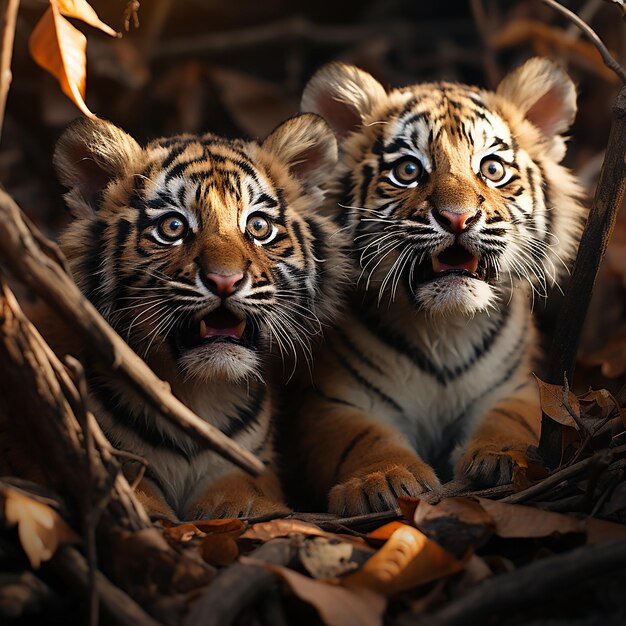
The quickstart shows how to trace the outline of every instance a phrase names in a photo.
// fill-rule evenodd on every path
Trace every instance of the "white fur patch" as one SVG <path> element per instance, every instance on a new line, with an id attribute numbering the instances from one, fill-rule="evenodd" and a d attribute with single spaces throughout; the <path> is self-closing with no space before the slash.
<path id="1" fill-rule="evenodd" d="M 259 358 L 255 352 L 243 346 L 225 342 L 215 342 L 208 345 L 195 348 L 186 352 L 178 361 L 180 366 L 188 380 L 192 379 L 203 382 L 217 381 L 242 382 L 251 377 L 260 377 L 259 366 Z"/>
<path id="2" fill-rule="evenodd" d="M 494 289 L 484 281 L 462 276 L 449 275 L 420 285 L 416 291 L 416 299 L 422 310 L 433 316 L 442 316 L 473 315 L 480 311 L 485 311 L 496 304 L 497 295 Z"/>

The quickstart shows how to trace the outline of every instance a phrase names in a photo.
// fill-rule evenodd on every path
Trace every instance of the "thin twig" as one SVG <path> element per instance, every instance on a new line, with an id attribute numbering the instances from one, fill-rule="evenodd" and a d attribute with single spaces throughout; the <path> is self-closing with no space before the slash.
<path id="1" fill-rule="evenodd" d="M 608 67 L 618 75 L 622 82 L 626 84 L 626 70 L 613 58 L 600 38 L 594 30 L 589 25 L 573 12 L 555 0 L 542 0 L 543 3 L 553 8 L 562 14 L 584 32 L 584 33 L 596 47 L 601 55 L 604 62 Z"/>
<path id="2" fill-rule="evenodd" d="M 3 125 L 7 98 L 12 80 L 11 63 L 12 57 L 16 23 L 20 0 L 5 0 L 3 4 L 2 35 L 2 39 L 0 57 L 0 134 L 1 136 Z"/>
<path id="3" fill-rule="evenodd" d="M 582 473 L 591 465 L 596 464 L 599 460 L 598 455 L 594 455 L 575 464 L 555 472 L 543 480 L 524 490 L 503 498 L 501 501 L 513 504 L 527 501 L 538 495 L 542 494 L 561 483 Z M 601 455 L 609 454 L 613 460 L 620 458 L 626 454 L 626 444 L 615 448 L 602 451 Z"/>

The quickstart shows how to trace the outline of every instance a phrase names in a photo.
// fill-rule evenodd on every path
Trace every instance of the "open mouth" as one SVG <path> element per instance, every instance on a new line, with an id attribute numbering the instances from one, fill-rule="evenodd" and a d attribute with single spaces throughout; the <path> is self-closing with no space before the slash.
<path id="1" fill-rule="evenodd" d="M 247 346 L 251 344 L 252 336 L 252 325 L 224 307 L 221 306 L 200 319 L 193 319 L 181 332 L 181 343 L 185 348 L 189 349 L 217 342 L 229 342 Z"/>
<path id="2" fill-rule="evenodd" d="M 460 244 L 455 243 L 438 254 L 431 257 L 431 264 L 424 263 L 417 281 L 420 283 L 426 282 L 450 275 L 457 275 L 484 281 L 487 280 L 485 265 L 481 264 L 479 258 L 475 256 Z"/>

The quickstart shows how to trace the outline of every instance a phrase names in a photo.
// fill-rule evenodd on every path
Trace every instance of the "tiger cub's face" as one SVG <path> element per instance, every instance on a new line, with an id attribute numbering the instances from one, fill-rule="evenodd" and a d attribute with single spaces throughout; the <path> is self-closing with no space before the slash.
<path id="1" fill-rule="evenodd" d="M 174 368 L 187 378 L 203 381 L 214 379 L 238 381 L 252 375 L 261 376 L 262 357 L 274 347 L 289 352 L 304 344 L 338 302 L 336 290 L 343 265 L 336 246 L 328 240 L 336 227 L 317 213 L 323 196 L 318 186 L 336 163 L 336 143 L 332 132 L 318 115 L 302 115 L 285 122 L 262 143 L 225 140 L 212 135 L 183 135 L 157 140 L 142 148 L 130 136 L 107 122 L 82 120 L 69 129 L 59 141 L 54 161 L 63 183 L 72 189 L 66 196 L 75 218 L 61 240 L 80 288 L 131 346 L 161 372 Z"/>
<path id="2" fill-rule="evenodd" d="M 522 283 L 530 283 L 535 291 L 543 295 L 573 251 L 581 220 L 580 191 L 570 174 L 559 163 L 565 152 L 561 133 L 568 129 L 575 115 L 575 91 L 572 82 L 555 64 L 543 59 L 533 59 L 504 79 L 495 93 L 460 84 L 443 83 L 423 84 L 387 92 L 371 76 L 352 66 L 334 64 L 320 70 L 309 83 L 303 97 L 303 110 L 322 114 L 342 139 L 342 157 L 338 169 L 336 194 L 340 199 L 341 221 L 349 227 L 361 268 L 361 277 L 369 289 L 393 300 L 401 290 L 418 309 L 434 315 L 471 315 L 508 299 L 508 293 Z"/>

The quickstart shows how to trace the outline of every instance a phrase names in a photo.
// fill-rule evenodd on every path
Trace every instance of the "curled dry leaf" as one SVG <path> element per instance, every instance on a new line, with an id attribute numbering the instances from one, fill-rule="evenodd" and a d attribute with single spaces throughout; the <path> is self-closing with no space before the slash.
<path id="1" fill-rule="evenodd" d="M 386 607 L 386 599 L 378 593 L 362 588 L 348 588 L 314 580 L 287 568 L 270 564 L 262 564 L 270 571 L 282 578 L 289 586 L 295 595 L 315 608 L 323 621 L 328 626 L 383 626 L 383 614 Z M 243 560 L 241 561 L 258 563 L 254 560 Z"/>
<path id="2" fill-rule="evenodd" d="M 313 524 L 303 521 L 295 519 L 276 519 L 271 521 L 254 524 L 243 533 L 242 539 L 256 540 L 266 542 L 274 538 L 283 537 L 298 533 L 308 536 L 326 536 L 329 534 Z"/>
<path id="3" fill-rule="evenodd" d="M 4 499 L 4 517 L 8 526 L 17 525 L 20 542 L 33 568 L 38 568 L 42 562 L 49 560 L 54 554 L 59 546 L 79 542 L 80 538 L 52 508 L 27 496 L 19 491 L 8 488 L 0 488 L 0 494 Z"/>
<path id="4" fill-rule="evenodd" d="M 29 41 L 29 49 L 34 60 L 57 79 L 63 91 L 86 116 L 94 117 L 85 102 L 86 70 L 86 37 L 65 18 L 63 14 L 79 19 L 115 37 L 116 32 L 99 20 L 93 8 L 83 0 L 50 0 L 50 5 L 34 28 Z"/>
<path id="5" fill-rule="evenodd" d="M 574 428 L 578 428 L 576 421 L 572 416 L 566 407 L 564 402 L 565 396 L 565 390 L 563 386 L 548 383 L 536 378 L 539 389 L 541 406 L 544 413 L 562 425 Z M 568 390 L 567 397 L 567 404 L 576 417 L 580 417 L 580 406 L 578 400 L 574 394 Z"/>
<path id="6" fill-rule="evenodd" d="M 315 579 L 328 580 L 334 579 L 358 568 L 360 563 L 352 558 L 355 550 L 352 544 L 336 539 L 330 539 L 326 537 L 312 537 L 304 540 L 299 551 L 299 558 L 307 572 Z"/>
<path id="7" fill-rule="evenodd" d="M 239 551 L 236 540 L 238 536 L 237 530 L 234 532 L 230 532 L 206 535 L 201 541 L 201 554 L 204 561 L 215 566 L 225 566 L 230 564 L 236 560 L 239 555 Z"/>
<path id="8" fill-rule="evenodd" d="M 511 504 L 481 498 L 477 501 L 493 520 L 496 534 L 503 538 L 533 538 L 546 537 L 554 534 L 585 533 L 585 521 L 566 515 L 545 511 L 541 509 L 527 506 Z"/>
<path id="9" fill-rule="evenodd" d="M 463 563 L 415 528 L 404 524 L 403 527 L 396 530 L 382 548 L 370 558 L 360 570 L 344 579 L 344 585 L 351 587 L 364 587 L 387 595 L 397 593 L 447 576 L 463 569 Z"/>
<path id="10" fill-rule="evenodd" d="M 452 497 L 444 499 L 434 506 L 422 500 L 415 510 L 413 520 L 415 525 L 429 537 L 460 558 L 469 551 L 484 544 L 493 534 L 495 530 L 495 522 L 480 504 L 471 498 L 461 497 Z"/>

